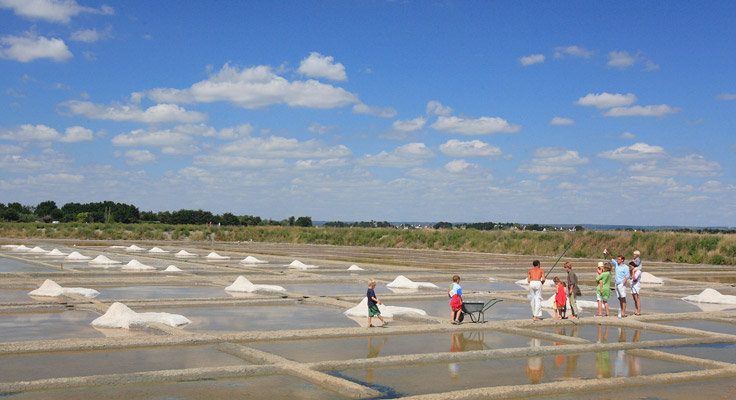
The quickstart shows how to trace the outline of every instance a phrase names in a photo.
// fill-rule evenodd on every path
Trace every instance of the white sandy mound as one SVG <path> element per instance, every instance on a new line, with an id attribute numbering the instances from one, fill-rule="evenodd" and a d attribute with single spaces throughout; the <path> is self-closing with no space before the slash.
<path id="1" fill-rule="evenodd" d="M 21 245 L 11 248 L 12 251 L 19 252 L 27 252 L 31 250 L 30 248 L 25 246 L 26 245 Z"/>
<path id="2" fill-rule="evenodd" d="M 426 282 L 414 282 L 402 275 L 400 275 L 392 282 L 386 285 L 387 287 L 392 288 L 407 289 L 430 288 L 439 288 L 438 286 L 432 283 Z"/>
<path id="3" fill-rule="evenodd" d="M 28 251 L 30 253 L 48 253 L 48 251 L 40 247 L 36 246 Z"/>
<path id="4" fill-rule="evenodd" d="M 66 294 L 76 294 L 84 296 L 88 298 L 93 298 L 99 295 L 99 292 L 93 289 L 81 288 L 65 288 L 59 285 L 54 281 L 47 279 L 39 288 L 28 293 L 31 296 L 55 297 Z"/>
<path id="5" fill-rule="evenodd" d="M 150 253 L 169 253 L 169 251 L 164 250 L 158 247 L 154 247 L 149 250 Z"/>
<path id="6" fill-rule="evenodd" d="M 173 265 L 169 265 L 164 271 L 165 272 L 180 272 L 183 271 L 179 268 Z"/>
<path id="7" fill-rule="evenodd" d="M 289 264 L 289 268 L 302 269 L 312 269 L 319 268 L 318 266 L 314 265 L 309 265 L 305 264 L 298 260 L 294 260 L 293 262 Z"/>
<path id="8" fill-rule="evenodd" d="M 247 279 L 243 276 L 239 276 L 232 285 L 225 288 L 226 291 L 243 292 L 252 292 L 260 290 L 273 291 L 285 291 L 284 287 L 273 285 L 257 285 L 252 283 Z"/>
<path id="9" fill-rule="evenodd" d="M 46 254 L 49 256 L 65 256 L 68 254 L 62 252 L 56 248 L 55 248 L 48 253 Z"/>
<path id="10" fill-rule="evenodd" d="M 174 255 L 177 257 L 192 257 L 196 256 L 196 254 L 190 253 L 185 250 L 180 250 L 179 252 Z"/>
<path id="11" fill-rule="evenodd" d="M 736 305 L 736 296 L 732 295 L 724 295 L 714 289 L 707 288 L 700 293 L 701 294 L 687 296 L 682 298 L 683 300 L 691 302 L 704 303 L 723 304 Z"/>
<path id="12" fill-rule="evenodd" d="M 66 260 L 75 261 L 90 260 L 91 258 L 92 257 L 82 255 L 78 252 L 75 251 L 65 257 Z"/>
<path id="13" fill-rule="evenodd" d="M 155 270 L 156 268 L 151 266 L 145 265 L 134 259 L 127 264 L 122 267 L 123 270 Z"/>
<path id="14" fill-rule="evenodd" d="M 132 327 L 146 327 L 148 324 L 156 322 L 168 325 L 174 327 L 191 323 L 191 321 L 184 316 L 175 314 L 153 312 L 137 313 L 122 303 L 114 302 L 105 314 L 92 321 L 91 325 L 103 328 L 123 328 L 128 329 Z"/>
<path id="15" fill-rule="evenodd" d="M 94 259 L 90 261 L 89 260 L 89 264 L 94 264 L 107 265 L 118 264 L 122 263 L 120 261 L 112 260 L 107 257 L 103 255 L 99 255 Z"/>
<path id="16" fill-rule="evenodd" d="M 528 287 L 528 283 L 526 279 L 522 279 L 515 282 L 515 284 L 526 287 Z M 544 282 L 543 286 L 554 287 L 556 286 L 552 280 L 553 279 L 548 279 Z"/>
<path id="17" fill-rule="evenodd" d="M 3 245 L 1 246 L 0 247 L 0 248 L 5 249 L 13 249 L 18 247 L 18 245 Z"/>
<path id="18" fill-rule="evenodd" d="M 580 310 L 592 310 L 597 309 L 597 301 L 593 301 L 576 299 L 576 304 Z M 553 309 L 555 299 L 555 295 L 553 295 L 546 300 L 543 300 L 541 304 L 542 308 Z M 568 312 L 569 310 L 569 304 L 568 306 Z"/>
<path id="19" fill-rule="evenodd" d="M 426 316 L 427 314 L 424 310 L 415 308 L 392 306 L 388 306 L 381 304 L 378 307 L 383 317 L 390 318 L 401 315 L 410 314 L 416 314 Z M 362 301 L 356 306 L 345 311 L 344 314 L 348 316 L 367 317 L 368 315 L 367 297 L 364 297 Z"/>
<path id="20" fill-rule="evenodd" d="M 126 250 L 125 251 L 135 252 L 140 251 L 146 250 L 138 246 L 133 244 L 124 249 Z"/>
<path id="21" fill-rule="evenodd" d="M 267 263 L 267 261 L 264 261 L 252 256 L 247 256 L 246 258 L 240 261 L 240 263 L 245 264 L 256 264 Z"/>
<path id="22" fill-rule="evenodd" d="M 347 269 L 349 271 L 363 271 L 364 269 L 354 264 Z"/>
<path id="23" fill-rule="evenodd" d="M 227 256 L 222 256 L 218 254 L 215 252 L 210 252 L 205 258 L 209 259 L 210 260 L 226 260 L 231 258 Z"/>
<path id="24" fill-rule="evenodd" d="M 113 245 L 108 248 L 115 249 L 125 249 L 126 247 L 127 246 L 117 245 Z"/>
<path id="25" fill-rule="evenodd" d="M 657 277 L 650 273 L 646 272 L 642 272 L 641 274 L 640 283 L 645 284 L 663 284 L 664 282 L 662 279 Z"/>

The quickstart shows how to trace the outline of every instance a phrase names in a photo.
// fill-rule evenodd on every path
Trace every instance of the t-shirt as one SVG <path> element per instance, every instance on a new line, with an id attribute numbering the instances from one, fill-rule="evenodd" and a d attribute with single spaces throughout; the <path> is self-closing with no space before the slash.
<path id="1" fill-rule="evenodd" d="M 574 271 L 570 270 L 567 273 L 567 284 L 569 289 L 570 285 L 574 285 L 573 291 L 576 296 L 581 296 L 582 294 L 578 284 L 578 280 L 577 276 Z"/>
<path id="2" fill-rule="evenodd" d="M 602 296 L 600 297 L 607 300 L 610 296 L 610 285 L 611 275 L 610 271 L 605 271 L 600 274 L 596 279 L 597 284 L 596 288 L 596 292 Z M 600 288 L 600 282 L 602 282 L 602 288 Z"/>
<path id="3" fill-rule="evenodd" d="M 462 296 L 462 290 L 460 285 L 456 283 L 452 283 L 452 284 L 448 292 L 449 297 L 454 297 L 455 295 L 460 296 Z"/>
<path id="4" fill-rule="evenodd" d="M 642 266 L 642 261 L 640 257 L 637 257 L 633 259 L 633 261 L 635 264 L 635 268 L 639 270 L 641 270 Z"/>
<path id="5" fill-rule="evenodd" d="M 562 284 L 558 284 L 557 287 L 557 292 L 555 296 L 555 301 L 557 305 L 562 306 L 566 304 L 566 291 Z"/>
<path id="6" fill-rule="evenodd" d="M 367 291 L 367 299 L 368 305 L 369 307 L 373 306 L 377 304 L 377 302 L 372 299 L 376 297 L 374 289 L 369 288 Z"/>
<path id="7" fill-rule="evenodd" d="M 632 286 L 633 287 L 638 289 L 640 287 L 641 271 L 636 269 L 635 269 L 633 273 Z"/>
<path id="8" fill-rule="evenodd" d="M 623 263 L 619 265 L 615 259 L 611 259 L 611 263 L 615 266 L 615 282 L 617 286 L 623 283 L 625 279 L 629 277 L 630 273 L 629 268 L 627 264 Z"/>

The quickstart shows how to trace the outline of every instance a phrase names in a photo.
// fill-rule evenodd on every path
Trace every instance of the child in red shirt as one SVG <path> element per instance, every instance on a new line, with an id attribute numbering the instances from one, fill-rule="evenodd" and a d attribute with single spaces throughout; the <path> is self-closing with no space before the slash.
<path id="1" fill-rule="evenodd" d="M 566 292 L 565 283 L 561 281 L 557 276 L 552 280 L 556 284 L 557 290 L 555 297 L 554 307 L 555 311 L 555 319 L 565 319 L 566 307 L 566 303 L 567 299 Z"/>

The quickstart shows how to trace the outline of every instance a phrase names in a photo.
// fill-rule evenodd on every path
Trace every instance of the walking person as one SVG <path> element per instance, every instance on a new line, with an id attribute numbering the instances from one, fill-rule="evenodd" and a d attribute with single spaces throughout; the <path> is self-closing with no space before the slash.
<path id="1" fill-rule="evenodd" d="M 578 285 L 578 279 L 576 273 L 572 269 L 572 263 L 567 261 L 564 265 L 564 269 L 566 270 L 567 274 L 567 295 L 572 319 L 578 319 L 578 314 L 579 310 L 576 303 L 576 297 L 582 295 L 581 291 Z"/>
<path id="2" fill-rule="evenodd" d="M 534 260 L 532 268 L 528 270 L 527 277 L 527 281 L 529 285 L 529 297 L 534 321 L 538 321 L 542 319 L 542 309 L 541 305 L 542 301 L 542 287 L 545 281 L 545 272 L 541 269 L 539 260 Z"/>

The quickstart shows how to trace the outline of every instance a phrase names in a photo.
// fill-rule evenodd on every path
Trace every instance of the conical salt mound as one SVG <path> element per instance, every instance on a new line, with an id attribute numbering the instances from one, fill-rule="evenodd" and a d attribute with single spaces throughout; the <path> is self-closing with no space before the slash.
<path id="1" fill-rule="evenodd" d="M 169 253 L 169 251 L 164 250 L 158 247 L 154 247 L 149 250 L 150 253 Z"/>
<path id="2" fill-rule="evenodd" d="M 736 296 L 732 295 L 724 295 L 714 289 L 710 288 L 707 288 L 697 295 L 692 295 L 684 297 L 681 299 L 691 302 L 702 303 L 723 304 L 736 305 Z"/>
<path id="3" fill-rule="evenodd" d="M 226 291 L 241 292 L 252 292 L 260 290 L 277 291 L 285 291 L 284 287 L 273 285 L 256 285 L 252 283 L 246 278 L 243 276 L 239 276 L 232 285 L 225 288 Z"/>
<path id="4" fill-rule="evenodd" d="M 75 251 L 64 258 L 67 260 L 75 261 L 84 260 L 88 260 L 92 257 L 85 256 L 81 254 Z"/>
<path id="5" fill-rule="evenodd" d="M 122 267 L 122 269 L 127 270 L 155 270 L 156 268 L 151 266 L 145 265 L 134 259 L 129 262 L 129 263 Z"/>
<path id="6" fill-rule="evenodd" d="M 231 258 L 227 256 L 222 256 L 218 254 L 215 252 L 210 252 L 205 258 L 209 259 L 210 260 L 226 260 Z"/>
<path id="7" fill-rule="evenodd" d="M 191 323 L 191 321 L 185 317 L 177 314 L 150 312 L 142 313 L 138 313 L 121 303 L 117 302 L 112 304 L 104 315 L 92 321 L 91 325 L 102 328 L 123 328 L 128 329 L 132 327 L 145 327 L 152 323 L 162 323 L 169 326 L 175 327 Z"/>
<path id="8" fill-rule="evenodd" d="M 246 258 L 240 261 L 240 263 L 245 264 L 255 264 L 266 263 L 266 261 L 264 261 L 252 256 L 247 256 Z"/>
<path id="9" fill-rule="evenodd" d="M 29 253 L 47 253 L 48 251 L 43 249 L 43 248 L 37 246 L 29 250 Z"/>
<path id="10" fill-rule="evenodd" d="M 48 253 L 46 254 L 49 256 L 65 256 L 68 254 L 62 252 L 56 248 L 55 248 Z"/>
<path id="11" fill-rule="evenodd" d="M 20 252 L 27 252 L 32 249 L 27 247 L 24 245 L 20 245 L 10 249 L 13 251 Z"/>
<path id="12" fill-rule="evenodd" d="M 354 264 L 347 269 L 349 271 L 363 271 L 364 269 Z"/>
<path id="13" fill-rule="evenodd" d="M 47 279 L 39 288 L 28 293 L 31 296 L 56 297 L 67 294 L 75 294 L 84 296 L 88 298 L 93 298 L 100 294 L 99 292 L 93 289 L 81 288 L 64 288 L 53 281 Z"/>
<path id="14" fill-rule="evenodd" d="M 89 264 L 96 264 L 107 265 L 118 264 L 122 263 L 120 261 L 112 260 L 107 257 L 103 255 L 99 255 L 94 259 L 90 261 L 89 260 Z"/>
<path id="15" fill-rule="evenodd" d="M 642 272 L 641 275 L 640 282 L 643 284 L 663 284 L 664 282 L 662 279 L 657 277 L 650 273 L 646 272 Z"/>
<path id="16" fill-rule="evenodd" d="M 192 257 L 196 256 L 196 254 L 190 253 L 185 250 L 180 250 L 179 252 L 174 255 L 177 257 Z"/>
<path id="17" fill-rule="evenodd" d="M 305 264 L 298 260 L 294 260 L 293 262 L 289 264 L 289 268 L 302 269 L 314 269 L 319 267 L 315 265 L 309 265 Z"/>
<path id="18" fill-rule="evenodd" d="M 137 251 L 143 251 L 144 249 L 136 245 L 131 245 L 124 250 L 134 252 Z"/>
<path id="19" fill-rule="evenodd" d="M 180 272 L 183 271 L 179 268 L 173 265 L 169 265 L 164 271 L 165 272 Z"/>
<path id="20" fill-rule="evenodd" d="M 438 286 L 434 284 L 426 282 L 414 282 L 407 278 L 402 275 L 400 275 L 392 282 L 386 285 L 387 287 L 394 288 L 415 289 L 424 287 L 425 288 L 438 288 Z"/>

